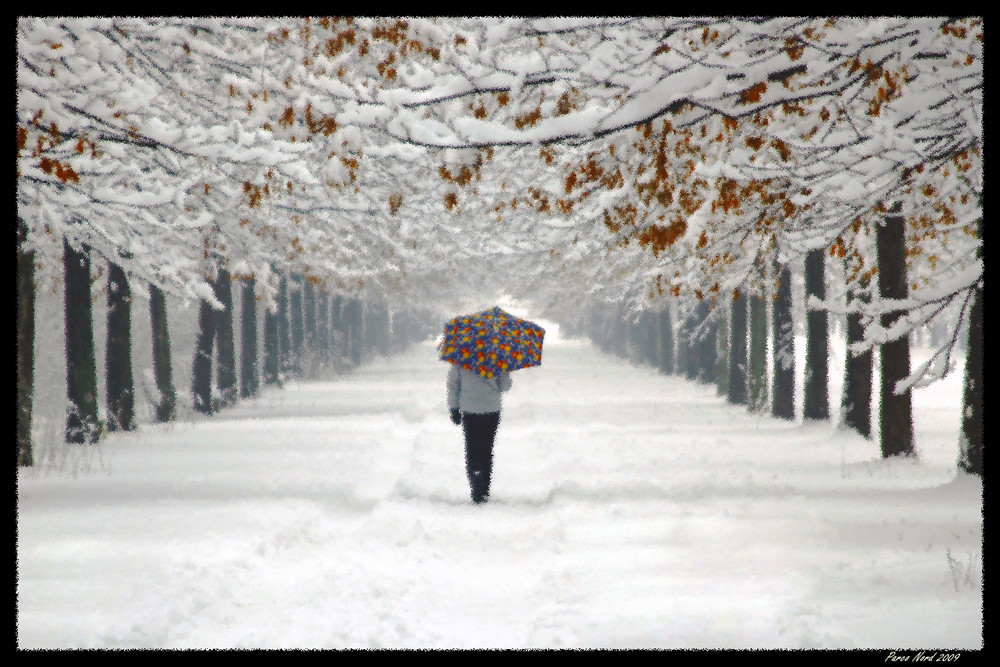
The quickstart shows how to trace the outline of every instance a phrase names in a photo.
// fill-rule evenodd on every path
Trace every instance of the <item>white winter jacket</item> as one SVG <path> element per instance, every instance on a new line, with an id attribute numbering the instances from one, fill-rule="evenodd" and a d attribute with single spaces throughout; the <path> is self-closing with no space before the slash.
<path id="1" fill-rule="evenodd" d="M 464 413 L 473 413 L 480 414 L 497 412 L 501 411 L 501 393 L 509 390 L 512 385 L 510 374 L 506 372 L 502 372 L 493 379 L 486 379 L 472 371 L 464 369 L 451 363 L 447 378 L 448 404 L 449 409 L 457 408 Z"/>

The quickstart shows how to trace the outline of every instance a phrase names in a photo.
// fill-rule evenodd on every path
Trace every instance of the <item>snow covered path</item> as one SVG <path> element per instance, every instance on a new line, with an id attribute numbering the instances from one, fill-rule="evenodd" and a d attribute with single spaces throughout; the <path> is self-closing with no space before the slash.
<path id="1" fill-rule="evenodd" d="M 724 403 L 711 387 L 625 365 L 582 342 L 552 338 L 542 367 L 515 372 L 497 438 L 492 501 L 472 506 L 465 479 L 461 430 L 450 423 L 445 406 L 444 365 L 436 361 L 432 342 L 415 346 L 396 358 L 376 360 L 333 382 L 290 384 L 193 423 L 143 427 L 135 434 L 113 436 L 89 451 L 72 450 L 58 469 L 18 471 L 18 648 L 26 648 L 811 648 L 981 648 L 981 488 L 978 478 L 957 477 L 950 459 L 957 425 L 951 393 L 917 394 L 918 443 L 928 452 L 921 462 L 879 460 L 876 445 L 826 424 L 785 424 Z M 957 575 L 953 561 L 969 566 Z"/>

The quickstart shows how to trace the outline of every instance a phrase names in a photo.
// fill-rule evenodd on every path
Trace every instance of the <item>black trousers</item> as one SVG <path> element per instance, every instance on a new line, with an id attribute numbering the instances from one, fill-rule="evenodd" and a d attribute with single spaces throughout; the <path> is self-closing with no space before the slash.
<path id="1" fill-rule="evenodd" d="M 462 422 L 465 437 L 466 453 L 466 468 L 469 481 L 472 499 L 477 503 L 484 502 L 489 495 L 493 460 L 493 447 L 500 417 L 500 412 L 482 414 L 472 413 L 464 413 Z"/>

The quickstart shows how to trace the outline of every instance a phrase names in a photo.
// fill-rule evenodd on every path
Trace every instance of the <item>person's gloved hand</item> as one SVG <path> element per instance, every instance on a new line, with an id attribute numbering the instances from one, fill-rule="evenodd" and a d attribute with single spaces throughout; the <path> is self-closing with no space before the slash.
<path id="1" fill-rule="evenodd" d="M 456 425 L 461 424 L 461 414 L 458 408 L 452 408 L 450 412 L 451 421 Z"/>

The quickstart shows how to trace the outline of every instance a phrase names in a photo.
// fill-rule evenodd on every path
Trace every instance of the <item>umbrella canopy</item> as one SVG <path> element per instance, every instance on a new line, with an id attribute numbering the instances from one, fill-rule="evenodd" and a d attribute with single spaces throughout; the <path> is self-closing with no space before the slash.
<path id="1" fill-rule="evenodd" d="M 445 323 L 443 340 L 439 348 L 441 359 L 477 373 L 483 377 L 492 378 L 500 371 L 510 372 L 517 369 L 540 365 L 544 333 L 544 329 L 535 323 L 517 317 L 496 307 L 478 313 L 456 317 Z"/>

